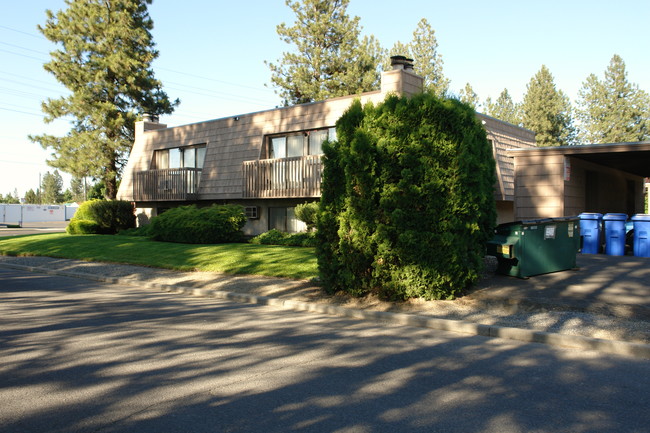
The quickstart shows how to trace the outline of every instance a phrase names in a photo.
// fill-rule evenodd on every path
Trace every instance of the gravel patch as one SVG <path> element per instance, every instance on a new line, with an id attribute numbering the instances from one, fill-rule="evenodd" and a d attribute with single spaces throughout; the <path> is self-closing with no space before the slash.
<path id="1" fill-rule="evenodd" d="M 650 321 L 617 317 L 612 315 L 578 311 L 568 311 L 558 307 L 541 307 L 514 305 L 502 301 L 488 302 L 468 296 L 452 301 L 427 301 L 416 299 L 403 302 L 385 302 L 374 296 L 353 298 L 341 293 L 333 295 L 326 295 L 314 281 L 292 280 L 259 276 L 237 276 L 206 272 L 180 272 L 162 269 L 110 263 L 89 262 L 43 257 L 22 257 L 0 256 L 0 264 L 28 266 L 85 275 L 90 278 L 97 277 L 120 278 L 132 284 L 151 283 L 217 290 L 334 305 L 355 309 L 407 313 L 442 319 L 461 320 L 479 324 L 518 328 L 603 339 L 650 344 Z M 484 277 L 490 279 L 492 270 L 488 269 Z"/>

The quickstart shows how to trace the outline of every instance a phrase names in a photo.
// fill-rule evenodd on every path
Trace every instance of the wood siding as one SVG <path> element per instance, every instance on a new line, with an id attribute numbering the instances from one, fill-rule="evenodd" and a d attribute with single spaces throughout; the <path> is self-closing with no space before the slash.
<path id="1" fill-rule="evenodd" d="M 501 201 L 513 201 L 515 194 L 515 179 L 514 158 L 506 154 L 509 149 L 530 148 L 535 147 L 535 134 L 531 131 L 519 127 L 485 115 L 477 113 L 478 118 L 486 129 L 487 137 L 492 143 L 493 149 L 493 154 L 496 165 L 497 184 L 495 186 L 495 199 Z"/>

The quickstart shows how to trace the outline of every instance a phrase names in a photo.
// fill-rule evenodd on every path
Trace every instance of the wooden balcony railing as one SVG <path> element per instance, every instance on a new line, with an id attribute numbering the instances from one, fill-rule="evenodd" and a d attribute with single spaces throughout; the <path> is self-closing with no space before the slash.
<path id="1" fill-rule="evenodd" d="M 317 155 L 310 156 L 248 161 L 243 162 L 243 196 L 247 198 L 277 198 L 300 197 L 320 197 L 322 165 L 321 157 Z"/>
<path id="2" fill-rule="evenodd" d="M 160 169 L 136 172 L 133 185 L 133 195 L 135 201 L 184 201 L 196 199 L 198 194 L 198 188 L 202 170 L 195 168 L 176 168 L 172 169 Z"/>

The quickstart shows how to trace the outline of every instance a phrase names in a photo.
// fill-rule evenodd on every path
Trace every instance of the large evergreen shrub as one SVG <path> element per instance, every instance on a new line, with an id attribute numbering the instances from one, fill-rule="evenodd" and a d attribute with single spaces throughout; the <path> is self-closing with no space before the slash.
<path id="1" fill-rule="evenodd" d="M 81 204 L 75 213 L 66 230 L 70 234 L 114 234 L 121 230 L 134 228 L 136 219 L 132 202 L 117 200 L 90 200 Z"/>
<path id="2" fill-rule="evenodd" d="M 150 232 L 154 240 L 171 242 L 201 244 L 208 244 L 238 242 L 242 241 L 243 237 L 242 229 L 247 220 L 242 207 L 235 205 L 216 205 L 200 208 L 195 205 L 189 205 L 171 209 L 152 219 Z"/>
<path id="3" fill-rule="evenodd" d="M 455 100 L 441 100 L 427 93 L 408 98 L 391 96 L 377 106 L 354 103 L 337 123 L 338 142 L 325 144 L 321 207 L 319 216 L 317 253 L 321 279 L 327 291 L 345 290 L 356 295 L 374 292 L 391 299 L 418 297 L 429 299 L 451 299 L 478 279 L 487 242 L 495 225 L 496 213 L 493 194 L 495 180 L 495 162 L 485 132 L 469 106 Z"/>

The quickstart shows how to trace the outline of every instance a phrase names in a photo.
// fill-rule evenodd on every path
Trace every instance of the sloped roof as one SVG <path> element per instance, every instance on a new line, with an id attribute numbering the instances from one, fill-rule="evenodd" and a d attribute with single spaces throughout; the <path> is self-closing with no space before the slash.
<path id="1" fill-rule="evenodd" d="M 650 141 L 643 142 L 619 143 L 596 144 L 573 146 L 547 147 L 541 147 L 530 149 L 512 149 L 506 152 L 509 156 L 530 155 L 555 155 L 559 154 L 569 156 L 643 177 L 650 177 Z"/>

